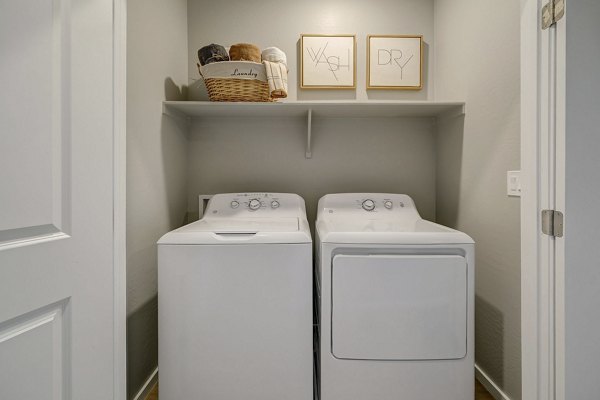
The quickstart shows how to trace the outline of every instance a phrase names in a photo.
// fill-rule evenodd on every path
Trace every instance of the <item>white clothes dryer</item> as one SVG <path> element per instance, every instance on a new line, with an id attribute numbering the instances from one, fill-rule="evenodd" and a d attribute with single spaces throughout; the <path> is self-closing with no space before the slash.
<path id="1" fill-rule="evenodd" d="M 316 230 L 317 234 L 316 290 L 319 319 L 318 333 L 320 346 L 319 354 L 320 400 L 429 400 L 434 399 L 457 400 L 472 400 L 474 395 L 474 242 L 467 234 L 421 219 L 410 196 L 394 194 L 334 194 L 324 196 L 319 202 Z"/>
<path id="2" fill-rule="evenodd" d="M 313 400 L 312 240 L 306 217 L 304 201 L 295 194 L 254 193 L 215 195 L 209 202 L 202 219 L 164 235 L 158 242 L 159 361 L 160 379 L 159 393 L 161 400 L 201 399 L 222 400 L 242 399 L 251 400 Z"/>

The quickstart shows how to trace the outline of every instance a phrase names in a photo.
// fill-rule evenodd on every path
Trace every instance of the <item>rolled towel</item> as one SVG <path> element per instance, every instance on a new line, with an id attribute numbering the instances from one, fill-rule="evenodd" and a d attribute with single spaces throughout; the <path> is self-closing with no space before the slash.
<path id="1" fill-rule="evenodd" d="M 261 57 L 263 61 L 267 61 L 275 63 L 280 63 L 284 64 L 287 69 L 287 60 L 286 55 L 283 51 L 276 47 L 268 47 L 262 51 Z"/>
<path id="2" fill-rule="evenodd" d="M 276 63 L 269 61 L 264 60 L 263 63 L 265 67 L 270 94 L 271 98 L 286 98 L 288 89 L 287 76 L 288 75 L 287 68 L 285 64 L 280 62 Z"/>
<path id="3" fill-rule="evenodd" d="M 225 61 L 229 61 L 229 56 L 227 52 L 223 46 L 216 44 L 209 44 L 211 45 L 205 46 L 198 50 L 198 58 L 201 66 L 215 62 Z"/>
<path id="4" fill-rule="evenodd" d="M 262 62 L 261 61 L 261 52 L 259 48 L 255 45 L 246 43 L 238 43 L 240 44 L 235 44 L 230 47 L 229 54 L 231 61 L 250 61 L 258 63 Z"/>

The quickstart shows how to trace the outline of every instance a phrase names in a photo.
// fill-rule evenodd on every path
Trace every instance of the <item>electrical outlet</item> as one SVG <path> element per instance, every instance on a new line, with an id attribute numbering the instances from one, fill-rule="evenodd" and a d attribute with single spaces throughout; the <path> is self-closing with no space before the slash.
<path id="1" fill-rule="evenodd" d="M 208 201 L 214 196 L 212 195 L 199 195 L 199 218 L 202 218 L 204 214 L 204 212 L 208 204 Z"/>
<path id="2" fill-rule="evenodd" d="M 507 171 L 507 195 L 511 197 L 521 197 L 521 192 L 520 171 Z"/>

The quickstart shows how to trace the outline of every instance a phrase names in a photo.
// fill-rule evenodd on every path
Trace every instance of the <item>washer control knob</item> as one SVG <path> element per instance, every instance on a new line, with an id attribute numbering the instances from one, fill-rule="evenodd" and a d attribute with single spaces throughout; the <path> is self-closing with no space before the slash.
<path id="1" fill-rule="evenodd" d="M 261 202 L 257 199 L 253 199 L 249 201 L 248 206 L 250 210 L 258 210 L 261 206 Z"/>
<path id="2" fill-rule="evenodd" d="M 239 206 L 239 202 L 235 200 L 233 200 L 232 202 L 231 200 L 230 207 L 233 209 L 237 209 Z"/>
<path id="3" fill-rule="evenodd" d="M 367 199 L 362 202 L 362 208 L 367 211 L 373 211 L 375 208 L 375 204 L 373 200 Z"/>
<path id="4" fill-rule="evenodd" d="M 279 208 L 280 204 L 277 200 L 273 200 L 271 203 L 271 208 L 274 209 L 275 209 Z"/>
<path id="5" fill-rule="evenodd" d="M 384 205 L 386 209 L 390 209 L 390 211 L 393 207 L 393 202 L 388 200 L 384 202 Z"/>

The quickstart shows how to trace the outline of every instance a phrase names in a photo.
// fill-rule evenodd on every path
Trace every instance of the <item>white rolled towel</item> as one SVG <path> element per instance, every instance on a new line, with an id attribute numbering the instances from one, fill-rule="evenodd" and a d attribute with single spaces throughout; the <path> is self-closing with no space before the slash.
<path id="1" fill-rule="evenodd" d="M 287 59 L 286 55 L 283 51 L 276 47 L 268 47 L 263 50 L 261 54 L 262 61 L 268 61 L 274 63 L 280 63 L 284 64 L 287 70 Z"/>
<path id="2" fill-rule="evenodd" d="M 269 87 L 270 96 L 273 98 L 286 98 L 288 94 L 288 86 L 287 77 L 288 73 L 287 68 L 285 64 L 280 62 L 276 63 L 264 60 L 263 61 L 263 65 L 265 66 L 265 70 Z"/>

